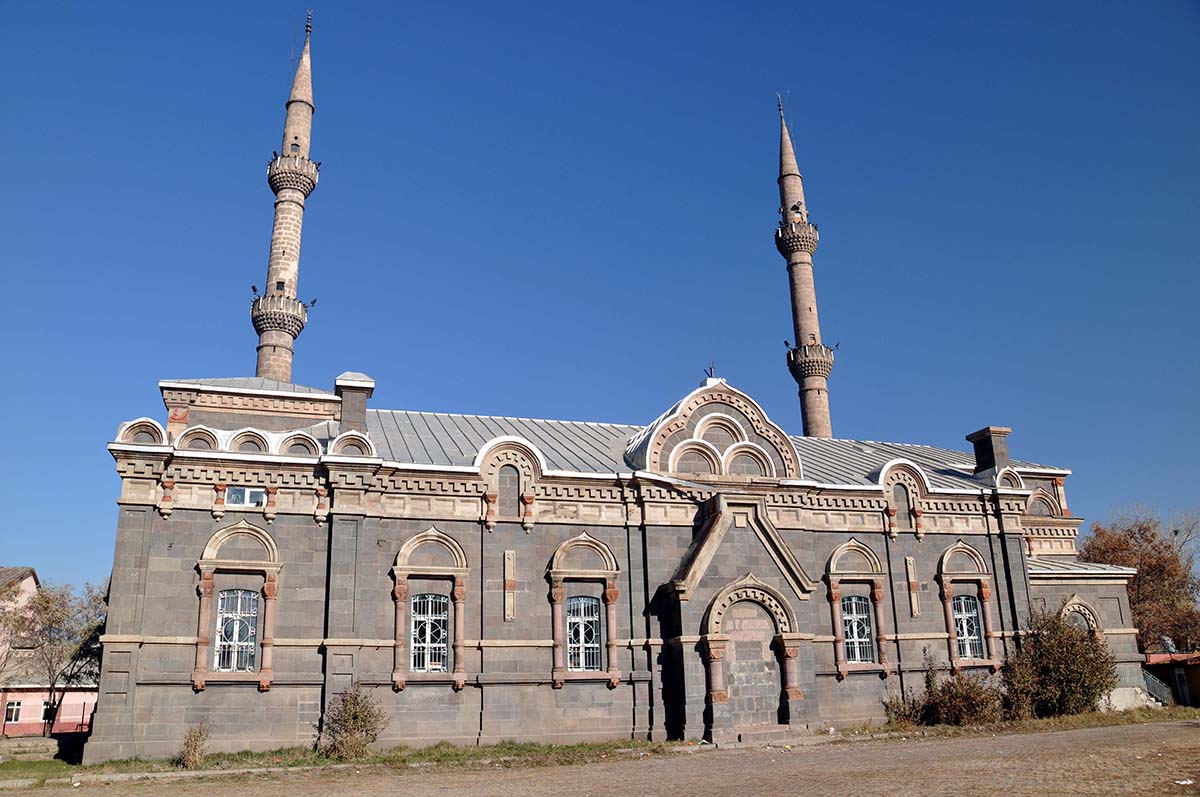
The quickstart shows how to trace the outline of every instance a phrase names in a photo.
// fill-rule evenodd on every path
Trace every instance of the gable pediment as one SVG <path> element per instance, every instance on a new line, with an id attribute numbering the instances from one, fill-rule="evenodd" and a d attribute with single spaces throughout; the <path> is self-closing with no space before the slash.
<path id="1" fill-rule="evenodd" d="M 769 519 L 763 499 L 751 496 L 731 496 L 719 493 L 707 502 L 701 527 L 672 578 L 672 587 L 681 601 L 690 599 L 727 536 L 740 531 L 753 534 L 767 551 L 782 576 L 801 599 L 807 599 L 815 587 L 815 582 L 806 572 Z"/>

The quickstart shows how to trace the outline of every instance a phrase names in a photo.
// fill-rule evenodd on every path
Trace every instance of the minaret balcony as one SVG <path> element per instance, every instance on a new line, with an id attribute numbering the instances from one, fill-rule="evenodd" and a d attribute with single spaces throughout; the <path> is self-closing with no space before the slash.
<path id="1" fill-rule="evenodd" d="M 295 155 L 279 155 L 270 162 L 267 170 L 268 182 L 272 191 L 277 195 L 284 189 L 299 190 L 306 199 L 315 188 L 318 180 L 319 164 L 301 156 Z"/>
<path id="2" fill-rule="evenodd" d="M 834 362 L 834 353 L 832 349 L 821 344 L 806 344 L 788 350 L 788 367 L 795 380 L 799 382 L 808 377 L 820 377 L 824 379 L 828 378 L 832 370 Z"/>
<path id="3" fill-rule="evenodd" d="M 817 225 L 804 221 L 792 221 L 782 223 L 775 233 L 775 241 L 778 250 L 785 258 L 797 252 L 805 252 L 811 255 L 816 251 L 819 240 Z"/>
<path id="4" fill-rule="evenodd" d="M 292 297 L 281 295 L 260 295 L 253 300 L 251 308 L 251 319 L 256 331 L 260 335 L 267 331 L 283 331 L 294 339 L 298 336 L 307 322 L 307 310 L 304 304 Z"/>

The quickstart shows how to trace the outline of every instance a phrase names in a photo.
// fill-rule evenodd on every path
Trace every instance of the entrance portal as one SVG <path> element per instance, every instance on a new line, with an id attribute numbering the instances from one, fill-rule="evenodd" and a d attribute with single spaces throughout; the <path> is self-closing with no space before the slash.
<path id="1" fill-rule="evenodd" d="M 773 618 L 761 605 L 752 601 L 739 601 L 730 607 L 724 619 L 723 630 L 728 635 L 727 656 L 727 680 L 728 700 L 732 723 L 735 728 L 774 725 L 787 722 L 781 713 L 781 699 L 782 691 L 780 664 L 773 647 L 776 630 Z"/>

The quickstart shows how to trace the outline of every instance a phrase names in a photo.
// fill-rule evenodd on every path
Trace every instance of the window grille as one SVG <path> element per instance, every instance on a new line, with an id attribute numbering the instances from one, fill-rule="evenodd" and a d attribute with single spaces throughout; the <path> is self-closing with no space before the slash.
<path id="1" fill-rule="evenodd" d="M 447 672 L 447 651 L 449 598 L 445 595 L 424 593 L 412 595 L 410 600 L 411 614 L 411 662 L 410 667 L 413 672 Z"/>
<path id="2" fill-rule="evenodd" d="M 958 647 L 959 658 L 984 658 L 984 647 L 982 635 L 978 600 L 975 596 L 964 595 L 953 597 L 953 616 Z"/>
<path id="3" fill-rule="evenodd" d="M 20 714 L 22 705 L 21 701 L 8 701 L 5 706 L 5 723 L 20 723 Z"/>
<path id="4" fill-rule="evenodd" d="M 567 642 L 567 668 L 571 671 L 601 671 L 601 657 L 600 602 L 598 598 L 583 596 L 568 597 L 566 602 Z"/>
<path id="5" fill-rule="evenodd" d="M 226 489 L 225 506 L 236 506 L 261 507 L 265 505 L 266 501 L 266 493 L 264 489 L 240 487 L 230 487 Z"/>
<path id="6" fill-rule="evenodd" d="M 255 590 L 220 590 L 217 619 L 217 640 L 215 648 L 215 669 L 224 672 L 254 672 L 257 642 L 257 624 L 259 596 Z"/>
<path id="7" fill-rule="evenodd" d="M 517 517 L 519 513 L 519 502 L 520 480 L 519 472 L 515 466 L 506 465 L 500 468 L 498 475 L 498 509 L 501 516 L 508 517 Z"/>
<path id="8" fill-rule="evenodd" d="M 873 635 L 872 608 L 869 598 L 859 596 L 849 596 L 841 598 L 842 621 L 846 662 L 855 663 L 875 663 L 876 659 Z"/>

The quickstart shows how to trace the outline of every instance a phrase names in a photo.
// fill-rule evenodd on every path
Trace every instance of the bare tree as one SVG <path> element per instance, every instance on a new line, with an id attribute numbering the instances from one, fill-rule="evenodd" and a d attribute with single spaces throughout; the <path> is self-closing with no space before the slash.
<path id="1" fill-rule="evenodd" d="M 103 631 L 105 608 L 102 590 L 88 583 L 80 594 L 70 585 L 56 586 L 45 583 L 24 602 L 11 608 L 0 619 L 5 625 L 0 635 L 12 640 L 12 644 L 19 649 L 14 658 L 23 675 L 36 678 L 46 685 L 50 704 L 46 717 L 45 734 L 49 733 L 67 687 L 82 683 L 94 683 L 99 671 L 100 635 Z"/>

